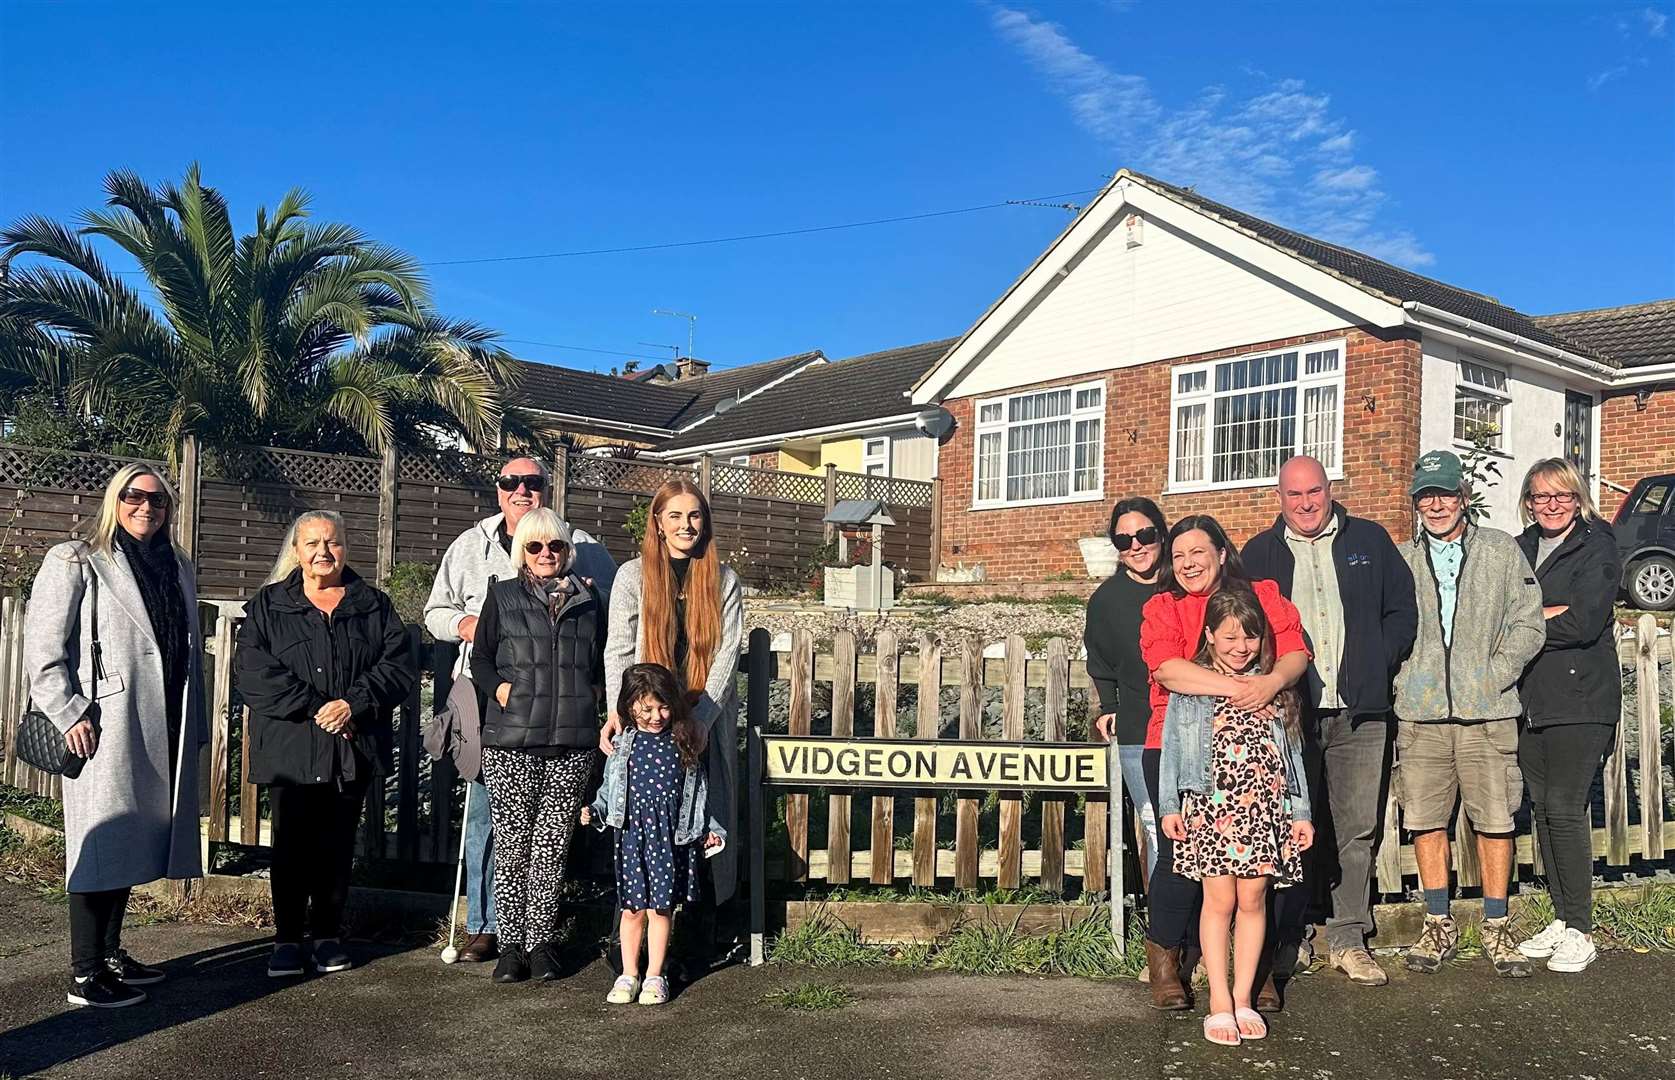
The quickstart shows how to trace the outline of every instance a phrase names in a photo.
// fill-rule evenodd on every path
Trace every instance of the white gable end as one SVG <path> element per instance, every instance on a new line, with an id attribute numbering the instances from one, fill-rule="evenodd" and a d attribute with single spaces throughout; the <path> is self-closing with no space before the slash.
<path id="1" fill-rule="evenodd" d="M 1136 213 L 1137 227 L 1123 214 L 1078 264 L 1046 290 L 1035 305 L 968 372 L 945 391 L 945 398 L 963 397 L 1194 354 L 1335 329 L 1358 322 L 1356 317 L 1147 215 Z"/>

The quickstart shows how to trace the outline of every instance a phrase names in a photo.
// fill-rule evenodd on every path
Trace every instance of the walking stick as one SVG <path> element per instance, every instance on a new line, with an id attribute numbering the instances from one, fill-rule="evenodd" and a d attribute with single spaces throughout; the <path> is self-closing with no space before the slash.
<path id="1" fill-rule="evenodd" d="M 458 958 L 458 950 L 454 945 L 458 908 L 458 900 L 462 882 L 470 813 L 471 798 L 468 790 L 461 822 L 461 838 L 458 856 L 456 860 L 456 875 L 453 890 L 450 896 L 450 913 L 448 943 L 441 953 L 441 959 L 444 964 L 454 964 Z"/>

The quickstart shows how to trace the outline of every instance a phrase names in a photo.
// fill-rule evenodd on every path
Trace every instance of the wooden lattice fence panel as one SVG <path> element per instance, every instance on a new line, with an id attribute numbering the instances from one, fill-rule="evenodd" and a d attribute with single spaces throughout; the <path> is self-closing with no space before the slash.
<path id="1" fill-rule="evenodd" d="M 219 598 L 249 598 L 266 580 L 292 521 L 305 510 L 333 510 L 345 517 L 349 563 L 370 578 L 376 565 L 380 471 L 379 460 L 263 447 L 220 456 L 206 463 L 199 491 L 198 563 L 200 596 Z"/>
<path id="2" fill-rule="evenodd" d="M 936 562 L 934 544 L 933 483 L 922 481 L 840 472 L 834 476 L 835 500 L 863 499 L 883 501 L 897 525 L 886 530 L 884 538 L 884 558 L 889 563 L 906 568 L 914 578 L 928 578 L 934 573 Z"/>
<path id="3" fill-rule="evenodd" d="M 624 528 L 636 505 L 649 502 L 651 495 L 670 477 L 679 477 L 697 482 L 697 471 L 688 466 L 571 454 L 568 459 L 566 516 L 571 525 L 588 533 L 605 546 L 619 564 L 639 556 L 638 544 Z"/>
<path id="4" fill-rule="evenodd" d="M 751 467 L 717 464 L 711 470 L 711 500 L 718 495 L 733 495 L 823 505 L 825 496 L 824 476 L 799 474 Z"/>
<path id="5" fill-rule="evenodd" d="M 504 462 L 502 458 L 453 452 L 422 453 L 404 452 L 399 458 L 395 524 L 395 561 L 437 565 L 452 542 L 465 530 L 499 511 L 494 481 Z"/>
<path id="6" fill-rule="evenodd" d="M 97 515 L 106 485 L 119 468 L 138 460 L 97 454 L 0 444 L 0 542 L 8 576 L 18 581 L 32 576 L 40 555 L 54 545 L 78 534 Z M 169 475 L 162 462 L 143 462 Z"/>

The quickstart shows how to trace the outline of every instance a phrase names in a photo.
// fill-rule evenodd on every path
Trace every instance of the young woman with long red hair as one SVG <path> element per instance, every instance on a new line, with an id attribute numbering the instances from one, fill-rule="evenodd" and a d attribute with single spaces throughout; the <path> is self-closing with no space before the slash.
<path id="1" fill-rule="evenodd" d="M 613 585 L 605 660 L 606 702 L 617 702 L 624 672 L 635 663 L 656 663 L 675 673 L 693 702 L 693 716 L 711 748 L 707 758 L 707 781 L 713 816 L 729 834 L 735 832 L 738 763 L 736 670 L 743 637 L 743 593 L 737 574 L 718 562 L 710 508 L 696 482 L 674 477 L 657 489 L 649 508 L 640 557 L 621 566 Z M 734 895 L 737 876 L 736 845 L 730 845 L 705 864 L 712 888 L 706 899 L 718 905 Z M 611 753 L 611 740 L 623 729 L 623 719 L 612 712 L 601 735 L 600 750 Z"/>

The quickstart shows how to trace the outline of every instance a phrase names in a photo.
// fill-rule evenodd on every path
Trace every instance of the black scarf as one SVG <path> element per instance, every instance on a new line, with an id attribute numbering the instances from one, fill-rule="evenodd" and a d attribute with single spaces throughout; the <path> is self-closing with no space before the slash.
<path id="1" fill-rule="evenodd" d="M 188 667 L 188 614 L 180 580 L 179 564 L 166 530 L 159 530 L 149 541 L 139 541 L 119 525 L 115 533 L 116 543 L 126 558 L 140 591 L 151 627 L 158 644 L 165 680 L 165 706 L 170 735 L 171 761 L 179 744 L 183 697 Z"/>

